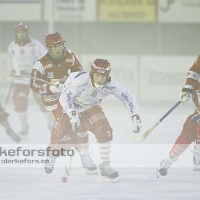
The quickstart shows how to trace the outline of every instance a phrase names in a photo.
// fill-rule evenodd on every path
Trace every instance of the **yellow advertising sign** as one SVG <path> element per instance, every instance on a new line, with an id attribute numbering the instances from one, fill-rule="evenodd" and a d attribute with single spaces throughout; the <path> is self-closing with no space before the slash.
<path id="1" fill-rule="evenodd" d="M 157 13 L 157 0 L 98 0 L 98 19 L 99 21 L 108 22 L 154 22 L 156 21 Z"/>

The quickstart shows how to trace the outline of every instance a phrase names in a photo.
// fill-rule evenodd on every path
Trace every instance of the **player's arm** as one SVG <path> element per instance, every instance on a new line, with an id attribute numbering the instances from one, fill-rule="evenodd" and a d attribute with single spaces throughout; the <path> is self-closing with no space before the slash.
<path id="1" fill-rule="evenodd" d="M 82 66 L 76 57 L 72 52 L 71 55 L 73 60 L 70 70 L 71 68 L 71 72 L 83 71 L 83 67 Z"/>
<path id="2" fill-rule="evenodd" d="M 68 116 L 70 112 L 75 111 L 74 104 L 73 105 L 74 99 L 74 98 L 78 95 L 77 82 L 69 77 L 68 78 L 64 84 L 63 89 L 60 96 L 59 100 L 61 105 L 63 108 L 64 112 L 68 114 Z"/>
<path id="3" fill-rule="evenodd" d="M 184 86 L 180 95 L 180 100 L 183 104 L 184 103 L 191 99 L 195 85 L 198 83 L 198 80 L 200 76 L 200 55 L 196 60 L 192 66 L 189 70 L 188 74 L 187 75 L 186 82 Z"/>
<path id="4" fill-rule="evenodd" d="M 49 85 L 45 83 L 43 83 L 34 79 L 31 79 L 30 86 L 30 87 L 33 91 L 42 95 L 43 94 L 53 94 L 53 93 L 50 89 L 50 85 Z M 31 76 L 35 78 L 39 78 L 45 80 L 46 80 L 45 75 L 44 69 L 41 63 L 39 62 L 41 61 L 37 61 L 34 66 L 32 70 Z"/>
<path id="5" fill-rule="evenodd" d="M 12 75 L 16 73 L 16 71 L 14 67 L 13 60 L 13 55 L 11 45 L 11 43 L 8 47 L 7 51 L 10 59 L 10 64 L 11 68 L 10 73 Z"/>
<path id="6" fill-rule="evenodd" d="M 76 128 L 80 126 L 80 122 L 79 115 L 74 107 L 74 99 L 79 93 L 77 82 L 75 80 L 71 80 L 69 76 L 64 85 L 63 90 L 60 96 L 59 101 L 65 113 L 69 116 L 70 122 L 72 125 L 73 130 L 76 131 Z"/>
<path id="7" fill-rule="evenodd" d="M 112 80 L 113 86 L 114 86 L 114 90 L 112 90 L 113 95 L 115 96 L 122 101 L 125 106 L 129 109 L 131 115 L 132 121 L 132 125 L 134 133 L 135 132 L 139 132 L 142 126 L 141 123 L 140 115 L 139 111 L 139 107 L 136 99 L 132 93 L 127 89 L 119 83 L 116 81 Z"/>

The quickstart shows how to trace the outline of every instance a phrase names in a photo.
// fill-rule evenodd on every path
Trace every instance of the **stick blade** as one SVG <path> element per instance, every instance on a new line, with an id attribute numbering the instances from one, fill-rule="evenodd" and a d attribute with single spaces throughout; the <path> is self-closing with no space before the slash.
<path id="1" fill-rule="evenodd" d="M 69 162 L 66 162 L 65 165 L 65 170 L 67 175 L 69 176 L 71 171 L 72 158 L 71 156 Z"/>
<path id="2" fill-rule="evenodd" d="M 135 135 L 132 131 L 129 131 L 129 135 L 132 139 L 134 141 L 137 143 L 139 143 L 145 140 L 148 136 L 160 122 L 159 121 L 157 122 L 150 128 L 142 135 L 138 135 L 138 137 L 136 133 Z"/>
<path id="3" fill-rule="evenodd" d="M 147 136 L 146 135 L 148 131 L 146 132 L 142 135 L 138 135 L 134 133 L 131 131 L 129 131 L 128 134 L 133 141 L 137 143 L 143 142 L 145 140 Z"/>

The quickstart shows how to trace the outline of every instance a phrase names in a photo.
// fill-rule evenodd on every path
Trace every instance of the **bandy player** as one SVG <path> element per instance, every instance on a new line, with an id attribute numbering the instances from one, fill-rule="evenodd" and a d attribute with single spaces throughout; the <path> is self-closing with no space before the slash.
<path id="1" fill-rule="evenodd" d="M 119 83 L 111 78 L 110 75 L 111 69 L 110 64 L 107 60 L 101 59 L 96 59 L 92 65 L 90 73 L 82 72 L 71 73 L 64 85 L 64 87 L 59 100 L 62 107 L 60 111 L 58 107 L 57 119 L 54 125 L 51 144 L 61 144 L 57 141 L 65 135 L 67 139 L 66 144 L 71 144 L 77 127 L 79 127 L 78 132 L 83 132 L 88 131 L 92 132 L 95 136 L 99 145 L 101 161 L 100 167 L 101 175 L 105 177 L 105 181 L 112 182 L 118 182 L 118 172 L 114 168 L 110 166 L 110 149 L 113 136 L 113 131 L 100 105 L 101 100 L 105 97 L 112 94 L 122 101 L 128 108 L 130 112 L 133 125 L 133 132 L 139 132 L 141 127 L 141 123 L 138 104 L 134 96 L 125 88 Z M 55 157 L 51 159 L 51 165 L 45 166 L 50 168 L 52 173 L 54 167 Z"/>
<path id="2" fill-rule="evenodd" d="M 8 48 L 8 53 L 11 60 L 11 65 L 12 69 L 11 74 L 16 75 L 26 75 L 30 76 L 33 66 L 37 60 L 47 52 L 46 48 L 37 40 L 28 36 L 28 26 L 20 23 L 15 27 L 15 40 L 11 42 Z M 27 118 L 28 96 L 30 89 L 30 79 L 16 77 L 14 80 L 13 97 L 14 105 L 20 121 L 21 129 L 19 133 L 22 137 L 26 137 L 29 131 L 29 127 Z M 42 103 L 40 96 L 35 94 L 34 97 L 36 101 L 40 106 L 40 110 L 46 115 L 49 123 L 49 118 L 47 114 L 46 110 Z"/>
<path id="3" fill-rule="evenodd" d="M 194 113 L 189 116 L 188 117 L 185 122 L 182 129 L 181 133 L 175 142 L 175 143 L 170 151 L 168 156 L 162 161 L 159 168 L 158 169 L 158 173 L 157 175 L 158 177 L 167 175 L 169 169 L 172 164 L 177 161 L 179 157 L 188 147 L 192 142 L 195 142 L 193 154 L 193 157 L 194 171 L 200 171 L 200 123 L 199 125 L 200 119 L 200 55 L 189 70 L 185 84 L 180 95 L 180 102 L 185 103 L 192 98 L 194 102 L 195 108 L 195 109 Z"/>
<path id="4" fill-rule="evenodd" d="M 48 52 L 36 62 L 33 68 L 32 73 L 32 77 L 39 78 L 43 80 L 48 81 L 54 83 L 58 83 L 58 87 L 52 85 L 48 85 L 39 81 L 33 79 L 30 86 L 32 90 L 42 96 L 43 103 L 50 115 L 55 119 L 56 117 L 56 110 L 58 102 L 63 86 L 63 84 L 66 80 L 71 72 L 79 72 L 83 70 L 82 66 L 76 57 L 73 52 L 65 47 L 65 41 L 61 35 L 57 32 L 53 33 L 47 35 L 45 39 L 46 47 L 48 48 Z M 91 160 L 90 156 L 87 153 L 89 147 L 88 138 L 88 132 L 83 132 L 78 134 L 78 143 L 81 144 L 80 152 L 80 157 L 84 167 L 88 159 Z M 59 140 L 64 141 L 67 139 L 64 137 Z M 90 173 L 90 169 L 88 169 L 88 173 Z M 97 165 L 94 165 L 95 170 Z"/>

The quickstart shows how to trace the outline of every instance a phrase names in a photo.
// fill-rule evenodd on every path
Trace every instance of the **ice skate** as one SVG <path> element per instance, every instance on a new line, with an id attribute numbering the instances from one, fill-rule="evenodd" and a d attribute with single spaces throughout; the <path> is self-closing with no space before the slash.
<path id="1" fill-rule="evenodd" d="M 178 160 L 176 157 L 168 156 L 167 158 L 163 160 L 160 164 L 160 166 L 161 167 L 157 168 L 157 178 L 159 178 L 161 176 L 166 176 L 168 172 L 169 168 L 174 162 Z"/>
<path id="2" fill-rule="evenodd" d="M 14 132 L 12 128 L 8 127 L 10 128 L 6 128 L 6 132 L 9 137 L 13 139 L 12 140 L 18 143 L 21 141 L 20 135 L 19 137 L 15 132 Z"/>
<path id="3" fill-rule="evenodd" d="M 97 173 L 97 168 L 96 164 L 94 164 L 90 156 L 88 155 L 90 154 L 84 154 L 82 155 L 80 154 L 82 165 L 82 167 L 86 169 L 86 174 L 91 175 L 96 175 Z"/>
<path id="4" fill-rule="evenodd" d="M 45 167 L 44 168 L 46 173 L 49 174 L 53 172 L 54 168 L 54 166 L 56 159 L 51 157 L 47 157 L 45 163 Z"/>
<path id="5" fill-rule="evenodd" d="M 119 182 L 119 178 L 118 180 L 119 174 L 114 168 L 110 167 L 110 161 L 104 161 L 103 163 L 99 165 L 100 171 L 101 171 L 101 175 L 104 177 L 104 181 L 107 182 L 109 182 L 114 183 Z"/>
<path id="6" fill-rule="evenodd" d="M 200 148 L 196 148 L 199 146 L 196 145 L 194 146 L 193 157 L 194 171 L 200 171 Z"/>
<path id="7" fill-rule="evenodd" d="M 29 125 L 28 124 L 23 126 L 22 127 L 22 128 L 20 132 L 19 131 L 19 135 L 20 135 L 22 139 L 26 139 L 29 132 Z"/>

